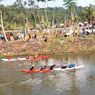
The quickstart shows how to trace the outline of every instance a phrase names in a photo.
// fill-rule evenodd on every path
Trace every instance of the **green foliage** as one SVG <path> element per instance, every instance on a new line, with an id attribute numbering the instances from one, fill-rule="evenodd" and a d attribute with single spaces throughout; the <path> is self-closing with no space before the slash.
<path id="1" fill-rule="evenodd" d="M 91 5 L 90 5 L 86 7 L 81 7 L 77 8 L 77 10 L 78 20 L 84 22 L 85 21 L 89 22 L 95 19 L 95 6 Z"/>
<path id="2" fill-rule="evenodd" d="M 0 54 L 0 59 L 4 56 Z"/>
<path id="3" fill-rule="evenodd" d="M 31 2 L 33 1 L 33 3 L 32 3 L 31 4 L 28 8 L 24 6 L 27 6 L 25 5 L 30 3 L 28 2 L 24 3 L 20 2 L 22 3 L 21 6 L 16 2 L 12 5 L 8 6 L 0 5 L 0 9 L 3 13 L 3 15 L 4 25 L 6 30 L 13 29 L 21 29 L 21 27 L 24 27 L 26 23 L 25 18 L 28 18 L 29 25 L 33 26 L 35 28 L 37 23 L 38 24 L 42 26 L 41 27 L 45 28 L 47 27 L 51 27 L 52 25 L 53 20 L 54 22 L 54 24 L 60 25 L 58 24 L 63 23 L 64 23 L 64 22 L 67 18 L 71 18 L 71 12 L 75 15 L 76 12 L 77 16 L 77 18 L 76 16 L 78 22 L 89 21 L 95 19 L 95 6 L 93 5 L 91 5 L 87 7 L 79 7 L 77 6 L 76 5 L 75 0 L 64 0 L 65 4 L 67 8 L 68 9 L 60 8 L 61 7 L 57 8 L 58 7 L 52 8 L 46 8 L 47 12 L 47 17 L 48 21 L 47 23 L 46 18 L 45 9 L 43 8 L 35 7 L 34 2 L 34 1 L 35 0 L 30 0 Z M 73 7 L 76 9 L 72 11 L 70 10 L 69 10 L 70 8 L 68 7 Z M 53 13 L 54 11 L 54 15 L 53 17 Z M 71 6 L 74 5 L 75 5 L 75 6 Z M 41 0 L 39 0 L 41 1 L 43 1 Z M 29 28 L 31 28 L 30 26 Z M 46 0 L 43 0 L 44 1 Z M 74 12 L 75 10 L 75 13 Z"/>
<path id="4" fill-rule="evenodd" d="M 64 1 L 64 5 L 68 10 L 68 14 L 72 16 L 76 15 L 76 1 L 78 0 L 62 0 Z M 68 16 L 68 18 L 69 18 L 69 17 Z"/>

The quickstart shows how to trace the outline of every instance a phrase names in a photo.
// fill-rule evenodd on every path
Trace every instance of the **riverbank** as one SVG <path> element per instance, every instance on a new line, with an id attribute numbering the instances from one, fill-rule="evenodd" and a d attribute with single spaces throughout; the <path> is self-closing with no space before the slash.
<path id="1" fill-rule="evenodd" d="M 33 55 L 33 56 L 37 54 L 42 55 L 42 54 L 46 55 L 50 55 L 66 53 L 79 53 L 86 52 L 86 53 L 95 51 L 95 35 L 92 34 L 88 35 L 81 37 L 83 36 L 72 36 L 64 37 L 64 35 L 61 35 L 57 36 L 54 34 L 50 34 L 49 33 L 47 42 L 44 42 L 43 36 L 40 32 L 40 34 L 37 34 L 37 38 L 35 39 L 31 39 L 33 38 L 26 40 L 17 40 L 13 42 L 7 42 L 1 41 L 0 44 L 0 53 L 1 57 L 4 56 L 18 56 L 29 55 Z"/>

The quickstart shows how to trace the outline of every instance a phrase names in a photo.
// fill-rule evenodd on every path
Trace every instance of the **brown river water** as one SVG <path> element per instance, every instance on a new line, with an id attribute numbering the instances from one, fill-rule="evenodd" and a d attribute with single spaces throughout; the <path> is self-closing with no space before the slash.
<path id="1" fill-rule="evenodd" d="M 5 62 L 0 60 L 0 95 L 95 95 L 95 54 L 85 54 L 75 55 L 69 54 L 71 55 L 60 55 L 54 56 L 50 58 L 47 60 L 41 60 L 40 62 L 36 63 L 35 63 L 38 67 L 39 63 L 41 65 L 47 64 L 50 65 L 55 64 L 59 66 L 62 64 L 65 64 L 74 63 L 77 65 L 85 65 L 84 68 L 78 69 L 80 70 L 72 71 L 60 71 L 44 73 L 26 74 L 27 73 L 20 72 L 20 70 L 25 69 L 29 69 L 31 65 L 29 61 L 20 61 L 10 62 L 12 63 Z"/>

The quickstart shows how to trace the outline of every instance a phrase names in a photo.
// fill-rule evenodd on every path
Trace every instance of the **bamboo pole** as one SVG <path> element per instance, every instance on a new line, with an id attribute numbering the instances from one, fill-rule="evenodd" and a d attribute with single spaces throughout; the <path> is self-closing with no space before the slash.
<path id="1" fill-rule="evenodd" d="M 1 21 L 1 26 L 3 34 L 4 34 L 5 39 L 6 43 L 8 40 L 6 36 L 6 34 L 4 28 L 3 19 L 2 15 L 2 11 L 0 11 L 1 19 L 0 23 Z"/>

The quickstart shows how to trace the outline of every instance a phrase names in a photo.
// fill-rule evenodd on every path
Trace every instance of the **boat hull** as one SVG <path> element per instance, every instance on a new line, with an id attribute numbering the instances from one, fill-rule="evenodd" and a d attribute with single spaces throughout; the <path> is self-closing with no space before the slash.
<path id="1" fill-rule="evenodd" d="M 21 72 L 30 73 L 44 73 L 52 71 L 48 69 L 42 70 L 38 70 L 40 69 L 36 70 L 21 70 Z"/>
<path id="2" fill-rule="evenodd" d="M 22 61 L 29 60 L 34 61 L 32 62 L 38 61 L 42 59 L 48 59 L 50 57 L 48 56 L 39 56 L 35 58 L 26 58 L 22 57 L 7 59 L 9 58 L 3 58 L 0 60 L 5 61 Z"/>
<path id="3" fill-rule="evenodd" d="M 84 65 L 79 65 L 81 66 L 76 66 L 71 68 L 67 68 L 63 69 L 59 68 L 53 68 L 53 70 L 48 69 L 42 70 L 36 69 L 29 71 L 31 70 L 21 70 L 21 72 L 30 73 L 43 73 L 56 71 L 61 71 L 72 70 L 76 70 L 80 69 L 84 67 Z"/>

